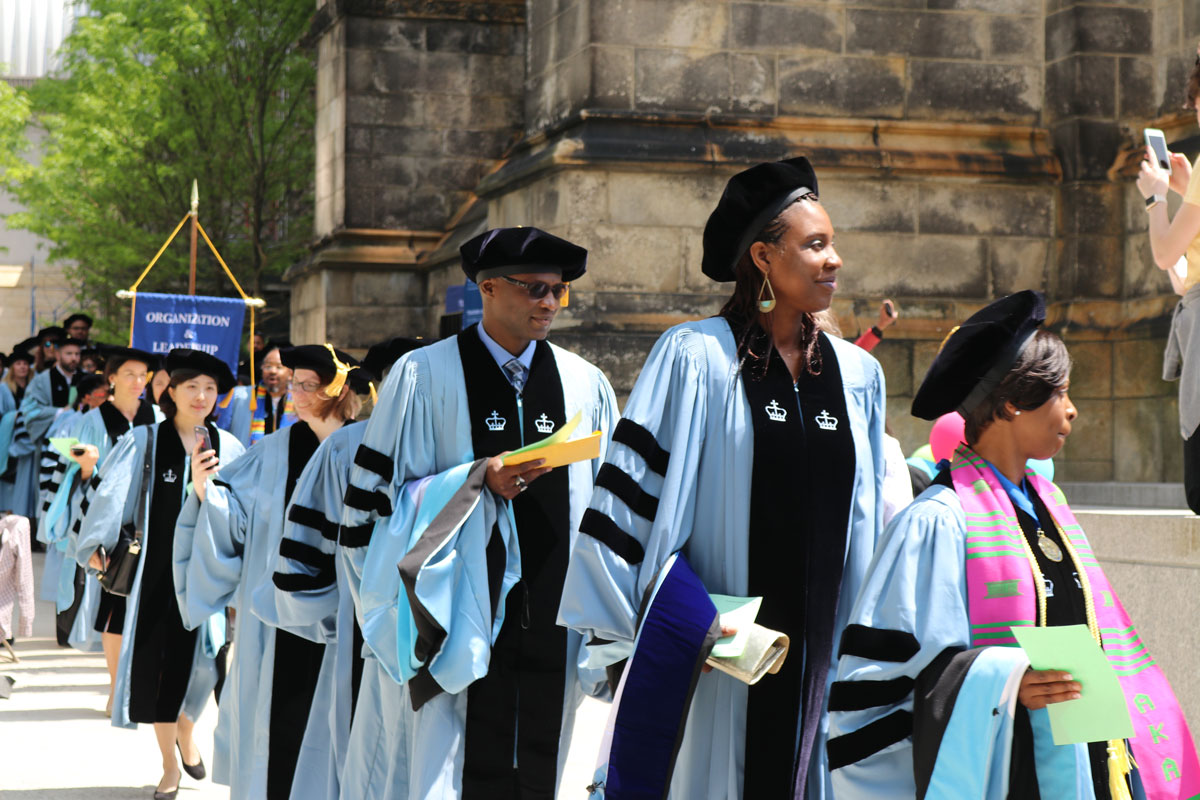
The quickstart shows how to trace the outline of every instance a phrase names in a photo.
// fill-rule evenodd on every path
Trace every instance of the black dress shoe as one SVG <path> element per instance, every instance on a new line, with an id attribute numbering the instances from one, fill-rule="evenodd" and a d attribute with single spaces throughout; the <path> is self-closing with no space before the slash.
<path id="1" fill-rule="evenodd" d="M 196 765 L 190 765 L 185 762 L 181 747 L 177 741 L 177 746 L 183 771 L 194 780 L 203 780 L 206 776 L 206 769 L 202 758 Z"/>
<path id="2" fill-rule="evenodd" d="M 155 790 L 154 794 L 154 800 L 176 800 L 178 793 L 178 788 L 164 792 Z"/>

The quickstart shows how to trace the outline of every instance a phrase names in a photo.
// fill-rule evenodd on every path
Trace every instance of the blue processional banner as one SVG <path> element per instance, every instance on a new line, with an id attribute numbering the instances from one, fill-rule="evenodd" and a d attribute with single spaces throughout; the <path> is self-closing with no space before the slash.
<path id="1" fill-rule="evenodd" d="M 200 350 L 216 356 L 228 364 L 236 376 L 238 367 L 245 303 L 240 299 L 138 292 L 136 298 L 135 317 L 133 321 L 132 347 L 165 356 L 172 348 L 190 348 Z"/>

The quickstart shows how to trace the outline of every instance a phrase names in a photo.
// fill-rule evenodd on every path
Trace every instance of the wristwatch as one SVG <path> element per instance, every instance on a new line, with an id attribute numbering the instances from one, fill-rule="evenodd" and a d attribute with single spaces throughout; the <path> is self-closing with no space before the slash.
<path id="1" fill-rule="evenodd" d="M 1145 206 L 1147 211 L 1149 210 L 1158 204 L 1166 201 L 1166 196 L 1156 194 L 1149 197 L 1145 198 Z"/>

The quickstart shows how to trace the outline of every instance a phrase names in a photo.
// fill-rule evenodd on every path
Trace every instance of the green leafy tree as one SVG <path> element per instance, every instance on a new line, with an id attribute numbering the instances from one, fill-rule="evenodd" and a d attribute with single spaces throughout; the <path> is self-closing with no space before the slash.
<path id="1" fill-rule="evenodd" d="M 99 325 L 111 335 L 127 330 L 127 304 L 114 298 L 115 291 L 130 286 L 189 208 L 192 179 L 200 182 L 200 221 L 246 291 L 256 293 L 301 256 L 311 232 L 315 71 L 312 52 L 300 46 L 312 9 L 312 0 L 88 0 L 89 16 L 82 17 L 60 49 L 63 77 L 40 81 L 29 93 L 35 120 L 46 131 L 39 162 L 11 165 L 2 180 L 27 210 L 8 220 L 51 241 L 50 260 L 68 263 L 82 303 L 100 312 Z M 186 224 L 141 288 L 145 290 L 186 292 L 188 270 L 188 228 Z M 234 291 L 200 240 L 197 292 L 227 296 Z"/>
<path id="2" fill-rule="evenodd" d="M 21 163 L 20 155 L 25 145 L 25 138 L 24 134 L 30 115 L 28 98 L 6 82 L 0 80 L 0 178 L 11 168 Z"/>

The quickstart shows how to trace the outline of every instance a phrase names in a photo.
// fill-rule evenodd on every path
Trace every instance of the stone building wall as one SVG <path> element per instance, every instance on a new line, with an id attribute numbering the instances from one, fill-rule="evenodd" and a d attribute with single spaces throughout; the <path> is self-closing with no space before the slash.
<path id="1" fill-rule="evenodd" d="M 1177 480 L 1181 472 L 1173 387 L 1157 375 L 1172 299 L 1168 282 L 1149 259 L 1141 200 L 1132 184 L 1143 126 L 1157 125 L 1175 142 L 1194 133 L 1194 118 L 1178 108 L 1193 41 L 1200 36 L 1200 15 L 1189 0 L 1149 0 L 1139 4 L 1045 0 L 842 0 L 818 2 L 730 2 L 726 0 L 530 0 L 510 26 L 523 43 L 518 90 L 517 115 L 498 117 L 521 137 L 489 161 L 450 220 L 407 211 L 373 224 L 429 232 L 400 270 L 423 276 L 412 297 L 379 299 L 404 308 L 403 320 L 434 334 L 444 287 L 460 279 L 449 242 L 472 226 L 537 225 L 590 248 L 590 272 L 574 286 L 553 338 L 599 363 L 624 396 L 654 339 L 669 325 L 715 312 L 729 292 L 700 275 L 700 232 L 728 176 L 754 162 L 802 154 L 814 160 L 845 264 L 835 308 L 846 336 L 871 325 L 882 297 L 895 298 L 903 317 L 876 352 L 887 374 L 891 425 L 908 450 L 921 443 L 929 427 L 907 415 L 912 393 L 949 328 L 987 301 L 1020 288 L 1041 288 L 1051 301 L 1051 324 L 1066 337 L 1077 361 L 1073 394 L 1083 415 L 1059 462 L 1060 476 L 1076 480 Z M 419 105 L 380 109 L 370 126 L 436 126 Z M 362 48 L 410 47 L 409 40 L 382 33 L 396 24 L 377 16 L 355 21 L 373 29 Z M 363 155 L 375 179 L 410 145 L 393 143 Z M 390 0 L 343 3 L 411 15 L 436 4 Z M 405 172 L 395 184 L 406 198 L 447 183 Z M 346 85 L 386 98 L 396 85 L 348 73 Z M 346 60 L 347 71 L 386 72 L 380 55 Z M 472 92 L 469 61 L 444 61 L 457 83 Z M 411 83 L 434 79 L 428 69 L 407 61 Z M 496 3 L 452 4 L 493 16 Z"/>

